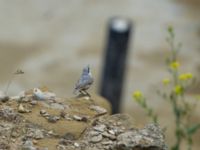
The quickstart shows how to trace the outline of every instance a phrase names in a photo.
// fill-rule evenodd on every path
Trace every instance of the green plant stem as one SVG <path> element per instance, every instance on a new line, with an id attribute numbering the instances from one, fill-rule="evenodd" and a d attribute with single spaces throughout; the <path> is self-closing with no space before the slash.
<path id="1" fill-rule="evenodd" d="M 188 150 L 192 150 L 192 146 L 193 142 L 191 135 L 188 135 L 187 141 L 188 145 L 188 149 L 187 147 Z"/>
<path id="2" fill-rule="evenodd" d="M 176 133 L 175 131 L 176 139 L 176 143 L 172 149 L 173 150 L 178 150 L 180 149 L 180 145 L 182 140 L 182 135 L 180 126 L 181 122 L 180 118 L 181 118 L 180 112 L 178 107 L 177 105 L 177 101 L 176 103 L 177 99 L 176 97 L 172 99 L 172 103 L 173 109 L 175 115 L 176 125 Z"/>
<path id="3" fill-rule="evenodd" d="M 147 103 L 146 105 L 146 100 L 144 99 L 140 105 L 144 108 L 147 113 L 147 114 L 153 121 L 153 122 L 157 124 L 158 123 L 158 119 L 156 114 L 154 113 L 152 108 L 148 107 Z"/>

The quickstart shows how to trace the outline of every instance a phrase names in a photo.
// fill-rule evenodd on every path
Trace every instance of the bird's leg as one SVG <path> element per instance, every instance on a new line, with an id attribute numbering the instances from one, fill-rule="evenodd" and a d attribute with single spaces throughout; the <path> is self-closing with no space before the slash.
<path id="1" fill-rule="evenodd" d="M 85 90 L 84 89 L 85 95 L 86 95 L 90 97 L 92 96 Z"/>
<path id="2" fill-rule="evenodd" d="M 83 95 L 85 95 L 85 94 L 82 90 L 78 91 Z"/>

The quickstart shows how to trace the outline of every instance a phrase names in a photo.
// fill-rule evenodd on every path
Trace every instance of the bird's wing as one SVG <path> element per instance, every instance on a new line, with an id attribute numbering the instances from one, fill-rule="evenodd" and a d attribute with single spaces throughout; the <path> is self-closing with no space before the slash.
<path id="1" fill-rule="evenodd" d="M 86 76 L 82 76 L 78 81 L 76 85 L 76 89 L 83 89 L 86 87 L 84 86 L 91 85 L 93 83 L 93 79 L 87 75 Z"/>

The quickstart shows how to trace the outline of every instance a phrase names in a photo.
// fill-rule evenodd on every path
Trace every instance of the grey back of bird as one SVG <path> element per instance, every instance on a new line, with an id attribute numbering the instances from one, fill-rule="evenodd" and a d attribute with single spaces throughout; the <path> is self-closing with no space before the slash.
<path id="1" fill-rule="evenodd" d="M 90 87 L 94 81 L 94 80 L 91 73 L 90 68 L 88 65 L 87 67 L 86 67 L 83 69 L 82 74 L 80 78 L 76 84 L 75 88 L 75 92 L 80 91 L 85 91 L 90 88 Z"/>

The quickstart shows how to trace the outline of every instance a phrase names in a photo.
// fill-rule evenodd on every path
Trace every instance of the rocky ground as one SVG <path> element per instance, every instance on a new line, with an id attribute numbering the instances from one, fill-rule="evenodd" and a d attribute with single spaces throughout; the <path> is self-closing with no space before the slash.
<path id="1" fill-rule="evenodd" d="M 154 150 L 163 150 L 167 149 L 164 140 L 164 136 L 159 126 L 150 123 L 141 129 L 137 129 L 132 118 L 130 116 L 123 114 L 110 115 L 110 104 L 104 99 L 94 95 L 88 96 L 80 95 L 74 98 L 66 99 L 55 97 L 57 96 L 52 97 L 53 94 L 45 88 L 30 90 L 23 92 L 18 96 L 13 97 L 9 97 L 1 93 L 0 98 L 0 150 L 68 150 L 76 149 L 81 150 L 87 149 L 88 150 L 112 150 L 139 150 L 147 149 Z M 41 90 L 41 93 L 46 96 L 45 99 L 41 99 L 41 94 L 39 97 L 34 91 Z"/>

